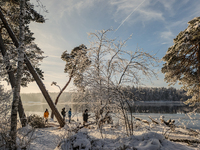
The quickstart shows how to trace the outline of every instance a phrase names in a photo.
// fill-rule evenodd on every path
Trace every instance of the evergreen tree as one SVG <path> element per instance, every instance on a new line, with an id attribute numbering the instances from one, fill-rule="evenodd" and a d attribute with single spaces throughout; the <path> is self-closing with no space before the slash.
<path id="1" fill-rule="evenodd" d="M 41 23 L 45 22 L 45 20 L 42 15 L 38 14 L 33 8 L 33 5 L 29 4 L 29 0 L 26 0 L 25 5 L 24 12 L 25 10 L 24 23 L 24 27 L 25 25 L 24 32 L 25 32 L 24 39 L 24 44 L 26 48 L 25 52 L 28 58 L 39 75 L 43 80 L 43 73 L 41 69 L 39 67 L 39 62 L 45 57 L 41 55 L 43 54 L 43 52 L 34 42 L 34 38 L 32 33 L 29 28 L 30 21 L 40 22 Z M 4 1 L 0 1 L 0 9 L 8 23 L 11 28 L 12 28 L 13 32 L 17 37 L 19 40 L 19 17 L 20 13 L 19 0 L 12 0 L 14 1 L 6 0 L 2 0 Z M 1 29 L 0 32 L 2 36 L 3 42 L 7 51 L 6 53 L 10 61 L 12 66 L 12 70 L 15 74 L 16 76 L 17 68 L 17 58 L 18 53 L 16 48 L 15 45 L 7 32 L 7 31 L 4 27 L 2 20 L 0 20 L 0 25 Z M 33 82 L 34 80 L 28 69 L 26 65 L 24 63 L 22 79 L 21 86 L 27 86 L 28 82 Z M 7 81 L 9 84 L 9 81 L 7 73 L 11 68 L 1 67 L 2 76 L 3 80 Z M 0 54 L 0 63 L 4 63 L 3 58 Z"/>
<path id="2" fill-rule="evenodd" d="M 23 39 L 24 46 L 26 51 L 22 54 L 25 54 L 23 60 L 20 60 L 22 62 L 25 58 L 25 62 L 21 65 L 27 64 L 21 68 L 25 68 L 21 71 L 23 73 L 21 77 L 21 82 L 20 82 L 22 86 L 25 86 L 34 79 L 40 88 L 42 93 L 55 115 L 61 127 L 63 127 L 65 123 L 61 117 L 58 111 L 52 101 L 44 85 L 41 80 L 43 77 L 42 72 L 38 67 L 39 60 L 43 59 L 42 53 L 44 53 L 39 49 L 37 49 L 37 46 L 32 42 L 32 38 L 31 43 L 27 43 L 27 38 L 26 40 L 27 35 L 33 36 L 27 31 L 28 27 L 29 21 L 44 22 L 44 18 L 35 11 L 30 3 L 27 2 L 30 0 L 25 0 L 25 5 L 23 9 L 23 13 L 25 13 L 25 16 L 23 17 L 24 21 L 24 33 L 25 35 Z M 11 54 L 15 54 L 13 58 L 16 58 L 16 56 L 15 48 L 12 52 L 12 47 L 14 46 L 19 49 L 21 45 L 16 36 L 21 37 L 19 33 L 15 33 L 15 29 L 17 25 L 13 25 L 13 31 L 10 26 L 12 25 L 13 21 L 12 17 L 11 20 L 9 15 L 11 8 L 13 12 L 11 16 L 17 19 L 19 15 L 19 11 L 18 7 L 20 1 L 19 0 L 13 1 L 6 0 L 2 2 L 0 2 L 1 3 L 8 2 L 8 7 L 11 3 L 10 9 L 6 9 L 9 10 L 4 14 L 6 14 L 6 20 L 2 12 L 2 8 L 0 6 L 0 16 L 2 21 L 2 25 L 4 32 L 2 31 L 1 33 L 4 38 L 4 34 L 5 32 L 5 38 L 6 36 L 8 37 L 3 39 L 6 40 L 10 40 L 10 43 L 7 43 L 4 41 L 8 46 L 7 50 L 8 49 L 7 53 L 10 55 L 7 56 L 12 56 Z M 17 60 L 8 59 L 12 62 L 14 62 L 10 65 L 8 66 L 14 66 L 19 61 L 19 59 Z M 19 69 L 14 69 L 14 67 L 13 67 L 12 72 Z M 11 67 L 6 68 L 9 72 Z M 15 5 L 17 6 L 11 6 L 13 5 L 11 4 Z M 9 22 L 7 20 L 12 21 L 8 23 Z M 7 8 L 7 5 L 4 7 Z M 3 11 L 5 12 L 5 9 Z M 18 85 L 17 82 L 16 85 Z M 15 53 L 10 53 L 13 52 Z M 13 100 L 14 102 L 14 97 Z M 20 103 L 20 98 L 19 101 Z"/>
<path id="3" fill-rule="evenodd" d="M 16 82 L 15 77 L 17 72 L 18 54 L 18 50 L 15 48 L 20 46 L 18 42 L 18 40 L 13 40 L 13 38 L 16 34 L 19 40 L 19 24 L 20 6 L 19 8 L 20 1 L 18 0 L 13 1 L 5 0 L 4 1 L 0 1 L 0 28 L 1 26 L 0 35 L 0 48 L 2 56 L 0 54 L 0 63 L 1 65 L 0 70 L 1 74 L 1 78 L 11 84 L 11 87 L 14 88 Z M 23 19 L 25 20 L 23 26 L 25 27 L 24 30 L 25 34 L 23 40 L 24 43 L 26 48 L 26 55 L 30 60 L 41 78 L 43 77 L 42 72 L 38 67 L 39 65 L 39 61 L 43 59 L 42 53 L 43 53 L 37 46 L 37 45 L 33 43 L 34 38 L 32 37 L 33 33 L 29 30 L 28 24 L 29 24 L 31 20 L 34 21 L 39 22 L 41 23 L 45 21 L 44 18 L 33 9 L 33 5 L 29 4 L 29 0 L 26 0 L 24 8 L 24 15 Z M 23 64 L 21 83 L 22 86 L 26 86 L 29 82 L 33 81 L 32 75 L 30 73 L 27 67 Z M 19 99 L 19 103 L 18 108 L 20 119 L 23 127 L 26 125 L 26 118 L 22 104 L 21 99 Z M 12 30 L 9 31 L 8 28 Z M 13 36 L 11 39 L 11 35 Z"/>
<path id="4" fill-rule="evenodd" d="M 188 22 L 189 26 L 183 31 L 180 32 L 174 40 L 174 45 L 169 48 L 166 54 L 162 59 L 166 62 L 162 68 L 162 73 L 166 74 L 165 75 L 165 81 L 168 83 L 175 84 L 178 80 L 180 85 L 182 85 L 182 88 L 187 91 L 187 95 L 191 95 L 192 97 L 193 98 L 186 100 L 186 104 L 194 105 L 195 103 L 200 101 L 199 90 L 200 92 L 200 17 L 197 17 Z"/>
<path id="5" fill-rule="evenodd" d="M 82 44 L 77 47 L 76 47 L 69 53 L 66 51 L 65 50 L 61 56 L 61 59 L 66 62 L 65 69 L 64 67 L 64 72 L 69 74 L 69 77 L 74 79 L 74 85 L 81 89 L 82 89 L 85 87 L 81 84 L 83 80 L 83 74 L 85 70 L 91 63 L 87 55 L 87 47 L 84 45 Z"/>
<path id="6" fill-rule="evenodd" d="M 62 56 L 61 54 L 61 59 L 66 62 L 65 69 L 64 67 L 64 72 L 69 74 L 69 79 L 68 81 L 62 89 L 60 89 L 60 91 L 55 101 L 55 106 L 58 102 L 59 98 L 63 92 L 67 87 L 73 78 L 73 82 L 75 86 L 82 90 L 84 90 L 84 85 L 82 84 L 83 78 L 83 74 L 85 70 L 90 64 L 91 63 L 87 55 L 87 51 L 86 50 L 87 48 L 84 44 L 80 45 L 71 50 L 71 53 L 68 53 L 67 50 L 63 52 Z M 56 82 L 52 82 L 52 85 L 56 85 L 57 84 Z M 53 118 L 53 112 L 51 115 L 51 118 Z"/>

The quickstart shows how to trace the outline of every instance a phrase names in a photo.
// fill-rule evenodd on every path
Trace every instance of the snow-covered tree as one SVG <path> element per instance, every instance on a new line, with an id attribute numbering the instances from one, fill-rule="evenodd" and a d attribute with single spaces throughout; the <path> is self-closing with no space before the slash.
<path id="1" fill-rule="evenodd" d="M 59 98 L 63 92 L 67 87 L 72 80 L 73 78 L 73 82 L 75 86 L 82 90 L 84 90 L 84 87 L 82 83 L 83 79 L 83 73 L 85 70 L 90 64 L 91 63 L 87 55 L 87 48 L 86 46 L 82 44 L 77 47 L 73 48 L 69 54 L 67 51 L 67 50 L 63 52 L 62 56 L 61 54 L 61 59 L 66 62 L 65 69 L 64 67 L 64 72 L 68 74 L 69 76 L 68 82 L 65 85 L 60 91 L 55 101 L 55 106 L 58 102 Z M 57 85 L 57 83 L 56 82 L 52 82 L 52 85 Z M 52 113 L 51 118 L 53 118 L 53 114 Z"/>
<path id="2" fill-rule="evenodd" d="M 15 35 L 19 37 L 19 13 L 20 15 L 19 6 L 19 0 L 15 1 L 12 1 L 6 0 L 4 1 L 0 1 L 0 19 L 1 17 L 0 23 L 1 29 L 0 34 L 0 48 L 2 55 L 2 57 L 0 54 L 0 62 L 2 66 L 0 69 L 1 74 L 1 78 L 11 84 L 11 87 L 14 88 L 15 82 L 15 76 L 17 72 L 17 64 L 18 58 L 17 53 L 18 55 L 17 49 L 14 47 L 19 47 L 19 45 L 18 40 L 13 40 L 13 36 L 11 39 L 11 35 Z M 33 64 L 37 72 L 40 76 L 42 79 L 43 77 L 42 71 L 38 68 L 39 64 L 39 61 L 43 60 L 42 52 L 33 41 L 35 39 L 31 36 L 34 34 L 30 31 L 28 25 L 30 21 L 34 21 L 42 23 L 45 21 L 42 15 L 38 14 L 33 8 L 33 5 L 30 4 L 28 0 L 27 2 L 26 0 L 24 9 L 25 13 L 24 19 L 25 31 L 24 42 L 26 46 L 26 56 L 28 56 L 30 60 Z M 28 69 L 24 64 L 23 71 L 23 75 L 21 85 L 25 87 L 28 83 L 33 81 L 33 78 Z M 18 108 L 20 118 L 22 126 L 26 126 L 26 118 L 21 100 L 20 98 Z M 12 26 L 13 31 L 7 29 L 11 29 Z"/>
<path id="3" fill-rule="evenodd" d="M 162 71 L 165 75 L 165 80 L 167 83 L 174 84 L 178 81 L 181 86 L 182 84 L 182 88 L 187 91 L 187 95 L 193 96 L 192 97 L 192 98 L 187 100 L 185 104 L 189 104 L 193 105 L 197 102 L 200 102 L 200 49 L 200 17 L 197 17 L 188 22 L 188 26 L 185 30 L 180 32 L 174 40 L 174 45 L 169 48 L 166 54 L 163 58 L 163 59 L 166 63 L 162 66 Z"/>
<path id="4" fill-rule="evenodd" d="M 87 47 L 83 44 L 76 47 L 69 53 L 66 51 L 61 55 L 61 59 L 66 62 L 66 64 L 64 70 L 65 73 L 69 74 L 69 80 L 70 82 L 73 77 L 73 81 L 74 85 L 81 89 L 85 88 L 81 84 L 83 80 L 83 74 L 86 69 L 90 64 L 91 63 L 87 55 Z"/>
<path id="5" fill-rule="evenodd" d="M 17 73 L 15 79 L 15 84 L 13 92 L 12 110 L 11 111 L 11 129 L 10 133 L 11 139 L 10 148 L 12 149 L 16 149 L 16 143 L 17 125 L 17 117 L 18 107 L 20 95 L 20 89 L 22 77 L 23 70 L 24 56 L 24 51 L 25 47 L 24 42 L 24 30 L 25 26 L 24 26 L 25 6 L 25 0 L 20 0 L 20 7 L 19 30 L 20 28 L 19 41 L 18 56 Z"/>
<path id="6" fill-rule="evenodd" d="M 1 1 L 0 2 L 0 18 L 1 16 L 0 22 L 1 32 L 0 30 L 1 35 L 0 40 L 0 47 L 2 55 L 2 57 L 0 54 L 0 63 L 4 65 L 0 69 L 1 74 L 1 78 L 2 78 L 10 84 L 13 89 L 15 82 L 14 75 L 16 75 L 17 69 L 17 55 L 18 53 L 16 47 L 19 47 L 18 40 L 13 40 L 13 36 L 11 39 L 11 35 L 15 35 L 15 39 L 19 38 L 19 13 L 20 15 L 19 6 L 19 0 L 12 1 L 7 0 Z M 39 62 L 43 59 L 42 52 L 37 45 L 33 42 L 34 40 L 33 34 L 30 30 L 28 24 L 32 21 L 43 23 L 45 20 L 42 15 L 38 14 L 34 9 L 33 5 L 30 4 L 29 0 L 25 1 L 25 9 L 24 7 L 25 14 L 24 21 L 25 19 L 24 25 L 25 23 L 25 31 L 24 42 L 26 46 L 26 55 L 29 59 L 35 68 L 35 69 L 42 79 L 43 77 L 43 73 L 41 69 L 39 69 Z M 24 63 L 23 71 L 23 75 L 21 85 L 25 86 L 30 82 L 34 81 L 34 80 L 28 69 L 26 65 Z M 21 121 L 23 127 L 26 123 L 26 118 L 24 113 L 22 104 L 20 99 L 19 104 L 19 114 Z M 8 28 L 12 29 L 9 32 Z"/>
<path id="7" fill-rule="evenodd" d="M 134 85 L 142 84 L 141 78 L 144 74 L 144 76 L 150 79 L 151 76 L 156 76 L 153 67 L 155 66 L 154 64 L 157 60 L 155 57 L 146 52 L 139 48 L 135 50 L 128 51 L 125 49 L 127 40 L 122 41 L 118 41 L 115 39 L 110 39 L 106 36 L 113 30 L 109 29 L 107 30 L 96 31 L 95 33 L 89 33 L 91 45 L 88 50 L 89 56 L 91 63 L 90 67 L 85 71 L 82 84 L 83 83 L 86 88 L 87 86 L 87 95 L 82 94 L 88 98 L 84 97 L 82 99 L 87 99 L 87 103 L 91 105 L 96 114 L 96 119 L 99 120 L 100 125 L 104 121 L 106 116 L 111 111 L 120 113 L 124 119 L 124 121 L 127 131 L 128 136 L 133 133 L 132 118 L 130 121 L 128 116 L 132 106 L 133 102 L 127 95 L 124 87 L 128 85 Z"/>
<path id="8" fill-rule="evenodd" d="M 26 51 L 25 52 L 27 56 L 37 72 L 43 80 L 43 73 L 41 69 L 39 67 L 39 63 L 44 57 L 43 55 L 42 57 L 43 51 L 34 43 L 34 39 L 33 34 L 29 28 L 30 21 L 34 21 L 38 22 L 43 23 L 45 20 L 42 15 L 38 14 L 34 9 L 33 5 L 30 4 L 29 0 L 25 2 L 25 9 L 24 7 L 25 14 L 25 18 L 24 16 L 25 22 L 24 21 L 25 27 L 24 29 L 25 31 L 24 39 L 24 43 L 26 47 Z M 12 1 L 8 0 L 4 0 L 6 1 L 0 1 L 0 7 L 1 15 L 5 15 L 4 16 L 6 20 L 13 32 L 19 40 L 19 17 L 20 13 L 19 0 Z M 7 70 L 11 69 L 15 74 L 16 76 L 17 66 L 17 55 L 18 53 L 16 47 L 16 42 L 12 41 L 6 29 L 2 20 L 0 20 L 0 25 L 1 29 L 0 33 L 1 33 L 4 45 L 5 45 L 6 53 L 10 61 L 12 68 L 8 68 L 4 67 L 0 68 L 2 71 L 2 78 L 9 83 L 8 75 L 7 74 Z M 24 63 L 22 80 L 21 85 L 26 87 L 29 82 L 33 82 L 34 80 L 26 65 Z M 0 56 L 0 63 L 4 63 L 2 55 Z"/>
<path id="9" fill-rule="evenodd" d="M 23 83 L 23 77 L 27 75 L 31 75 L 32 79 L 36 81 L 36 82 L 40 88 L 42 93 L 55 115 L 61 127 L 63 127 L 65 123 L 62 118 L 60 114 L 53 103 L 53 102 L 44 85 L 41 80 L 42 76 L 42 72 L 37 67 L 37 62 L 31 62 L 32 57 L 28 57 L 27 51 L 25 51 L 24 55 L 26 67 L 25 65 L 23 68 L 28 68 L 28 70 L 24 70 L 24 71 L 26 74 L 22 76 L 21 84 L 22 86 L 25 84 L 22 84 L 30 81 L 26 80 Z M 11 44 L 12 44 L 17 48 L 21 47 L 20 46 L 20 43 L 19 43 L 17 38 L 13 31 L 8 23 L 5 18 L 0 8 L 0 15 L 2 22 L 4 26 L 3 26 L 5 30 L 8 34 L 10 39 L 11 39 Z M 24 24 L 25 26 L 25 33 L 28 26 L 26 23 L 27 21 L 26 17 L 28 16 L 29 12 L 31 12 L 29 17 L 33 18 L 29 20 L 33 20 L 37 22 L 44 22 L 44 18 L 39 15 L 38 16 L 37 12 L 32 9 L 32 5 L 30 5 L 26 0 L 24 12 L 26 14 L 24 18 L 25 22 Z M 15 4 L 19 4 L 19 1 L 14 1 L 14 5 Z M 25 47 L 29 50 L 30 46 L 29 48 L 26 44 Z M 25 38 L 26 40 L 26 35 L 23 42 L 26 43 Z M 37 53 L 38 52 L 33 52 L 33 54 Z M 14 7 L 15 8 L 17 8 L 18 5 Z M 11 5 L 13 2 L 13 1 L 11 1 Z M 44 57 L 40 58 L 43 59 L 43 58 Z M 13 71 L 13 70 L 14 69 L 10 70 Z M 19 113 L 20 115 L 20 110 Z M 39 16 L 39 18 L 37 17 Z M 8 68 L 10 68 L 9 66 Z M 10 74 L 9 75 L 10 77 Z"/>

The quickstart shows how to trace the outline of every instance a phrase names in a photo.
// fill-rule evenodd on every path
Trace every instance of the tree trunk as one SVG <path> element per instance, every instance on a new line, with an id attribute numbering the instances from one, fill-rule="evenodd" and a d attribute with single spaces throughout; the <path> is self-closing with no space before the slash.
<path id="1" fill-rule="evenodd" d="M 198 99 L 199 103 L 200 101 L 200 43 L 199 41 L 198 48 L 197 56 L 198 58 L 197 57 L 198 63 L 198 83 L 199 81 L 198 86 L 199 84 L 198 88 L 199 86 L 198 92 L 199 90 Z"/>
<path id="2" fill-rule="evenodd" d="M 10 62 L 8 56 L 7 57 L 5 48 L 1 34 L 0 35 L 0 49 L 5 61 L 7 72 L 9 76 L 9 79 L 12 89 L 14 89 L 15 83 L 15 79 L 13 70 L 12 69 L 12 65 L 11 67 Z M 21 99 L 21 97 L 19 97 L 18 111 L 22 127 L 26 126 L 27 122 L 27 120 L 24 110 Z"/>
<path id="3" fill-rule="evenodd" d="M 39 77 L 37 73 L 32 66 L 30 62 L 27 58 L 26 56 L 25 58 L 25 62 L 29 70 L 33 76 L 41 91 L 47 102 L 58 121 L 61 127 L 62 127 L 66 124 L 65 123 L 57 109 L 54 104 L 44 85 Z"/>
<path id="4" fill-rule="evenodd" d="M 60 97 L 62 93 L 66 88 L 69 84 L 70 83 L 73 76 L 71 75 L 68 81 L 64 87 L 62 89 L 58 95 L 55 101 L 55 105 L 57 105 L 59 97 Z M 52 120 L 54 117 L 54 113 L 52 111 L 51 116 Z M 72 72 L 73 74 L 73 71 Z"/>
<path id="5" fill-rule="evenodd" d="M 18 63 L 17 70 L 16 81 L 14 86 L 13 97 L 12 107 L 11 114 L 11 129 L 10 133 L 11 139 L 11 143 L 10 148 L 13 149 L 17 149 L 16 145 L 16 141 L 17 123 L 17 118 L 18 106 L 20 93 L 20 89 L 22 73 L 23 69 L 24 55 L 24 36 L 24 10 L 25 0 L 20 0 L 20 16 L 19 20 L 20 20 L 19 26 L 20 32 L 19 37 L 20 47 L 18 49 Z"/>
<path id="6" fill-rule="evenodd" d="M 65 123 L 62 118 L 50 97 L 44 85 L 40 79 L 37 73 L 31 64 L 26 55 L 24 55 L 25 62 L 30 72 L 34 78 L 45 98 L 51 109 L 55 115 L 61 127 L 62 127 L 66 124 Z M 0 16 L 3 23 L 12 40 L 14 44 L 17 48 L 19 47 L 19 43 L 15 35 L 12 31 L 1 11 L 0 9 Z"/>

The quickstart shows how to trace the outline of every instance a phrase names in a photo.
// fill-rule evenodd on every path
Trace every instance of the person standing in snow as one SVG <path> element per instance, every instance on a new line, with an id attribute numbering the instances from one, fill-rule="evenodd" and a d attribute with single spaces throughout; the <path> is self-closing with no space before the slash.
<path id="1" fill-rule="evenodd" d="M 70 124 L 71 118 L 71 114 L 72 116 L 71 111 L 71 107 L 68 112 L 69 122 Z"/>
<path id="2" fill-rule="evenodd" d="M 88 110 L 87 108 L 83 114 L 83 125 L 85 125 L 87 123 L 89 114 L 88 115 Z"/>
<path id="3" fill-rule="evenodd" d="M 65 120 L 66 112 L 64 107 L 61 112 L 61 113 L 63 117 L 64 122 Z"/>
<path id="4" fill-rule="evenodd" d="M 44 113 L 45 123 L 49 122 L 48 121 L 48 119 L 49 113 L 47 108 L 46 111 Z"/>

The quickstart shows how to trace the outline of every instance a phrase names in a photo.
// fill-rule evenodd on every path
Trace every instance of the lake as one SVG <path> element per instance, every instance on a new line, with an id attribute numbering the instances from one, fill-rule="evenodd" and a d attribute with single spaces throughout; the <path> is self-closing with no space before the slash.
<path id="1" fill-rule="evenodd" d="M 137 106 L 138 110 L 143 110 L 143 113 L 139 112 L 140 111 L 135 111 L 134 116 L 137 117 L 150 121 L 152 121 L 147 117 L 150 116 L 155 119 L 159 120 L 160 116 L 164 116 L 165 118 L 163 119 L 167 120 L 170 119 L 174 119 L 176 125 L 179 125 L 187 127 L 187 128 L 200 129 L 200 113 L 194 113 L 196 114 L 188 113 L 168 113 L 161 111 L 163 112 L 158 112 L 162 107 L 156 104 L 154 109 L 150 106 L 145 106 L 147 109 L 142 109 L 144 106 Z M 38 114 L 43 115 L 43 113 L 47 108 L 51 113 L 51 110 L 48 105 L 49 104 L 45 103 L 29 101 L 30 102 L 23 103 L 24 108 L 25 112 L 28 116 L 35 113 Z M 69 103 L 58 103 L 57 108 L 60 113 L 63 107 L 65 107 L 67 111 L 70 108 L 72 108 L 72 114 L 76 114 L 77 115 L 73 115 L 75 120 L 78 115 L 80 118 L 82 113 L 85 109 L 84 103 L 73 103 L 67 102 Z M 151 110 L 155 110 L 156 107 L 157 109 L 156 113 L 152 113 Z M 171 106 L 170 109 L 168 107 L 167 111 L 168 110 L 173 110 L 173 106 Z M 152 108 L 148 110 L 147 112 L 148 107 L 149 108 Z M 88 111 L 90 112 L 88 113 L 94 113 L 92 112 Z M 177 108 L 177 107 L 178 106 L 174 107 Z M 174 112 L 176 111 L 171 111 Z"/>

